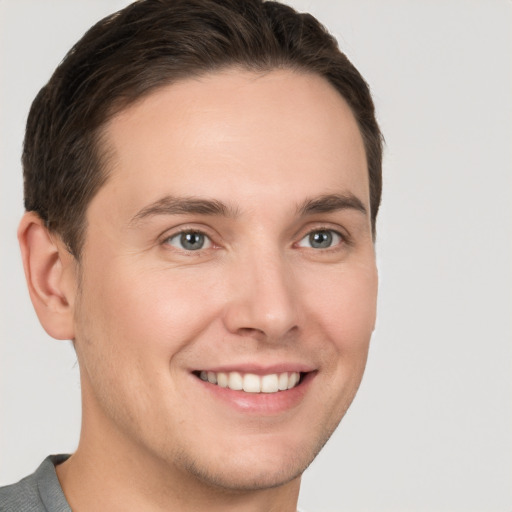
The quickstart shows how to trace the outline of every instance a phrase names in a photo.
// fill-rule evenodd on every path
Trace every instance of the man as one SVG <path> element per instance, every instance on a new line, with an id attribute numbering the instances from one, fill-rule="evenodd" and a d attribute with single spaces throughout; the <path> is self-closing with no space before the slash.
<path id="1" fill-rule="evenodd" d="M 76 44 L 35 99 L 28 120 L 23 158 L 26 211 L 18 231 L 30 296 L 43 327 L 56 339 L 73 339 L 80 368 L 83 416 L 79 446 L 74 454 L 48 457 L 34 475 L 0 490 L 1 510 L 156 511 L 163 510 L 296 511 L 301 475 L 327 441 L 350 405 L 362 377 L 375 317 L 377 278 L 373 240 L 381 187 L 381 138 L 367 84 L 315 18 L 277 3 L 254 0 L 142 0 L 99 22 Z"/>

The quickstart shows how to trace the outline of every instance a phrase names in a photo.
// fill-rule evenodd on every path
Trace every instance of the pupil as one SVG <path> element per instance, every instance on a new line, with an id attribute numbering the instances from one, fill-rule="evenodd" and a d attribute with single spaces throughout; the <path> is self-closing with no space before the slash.
<path id="1" fill-rule="evenodd" d="M 202 248 L 204 244 L 204 236 L 200 233 L 193 233 L 183 233 L 180 238 L 181 243 L 184 248 L 188 250 L 197 250 Z"/>
<path id="2" fill-rule="evenodd" d="M 317 248 L 329 248 L 332 243 L 332 234 L 327 231 L 321 231 L 310 234 L 310 243 L 312 247 Z"/>

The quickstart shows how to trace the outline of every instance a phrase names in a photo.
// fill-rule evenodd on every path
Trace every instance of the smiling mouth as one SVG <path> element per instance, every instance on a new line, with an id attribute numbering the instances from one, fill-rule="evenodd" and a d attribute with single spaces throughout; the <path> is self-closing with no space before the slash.
<path id="1" fill-rule="evenodd" d="M 248 393 L 275 393 L 292 389 L 300 384 L 303 375 L 299 372 L 286 372 L 261 375 L 257 375 L 252 373 L 228 372 L 199 371 L 193 373 L 200 379 L 211 384 L 237 391 L 242 391 Z"/>

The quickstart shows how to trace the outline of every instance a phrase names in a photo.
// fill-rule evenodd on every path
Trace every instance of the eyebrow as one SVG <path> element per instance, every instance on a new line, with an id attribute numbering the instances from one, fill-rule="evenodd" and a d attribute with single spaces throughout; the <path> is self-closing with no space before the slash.
<path id="1" fill-rule="evenodd" d="M 143 208 L 131 218 L 129 224 L 135 224 L 142 220 L 152 216 L 163 215 L 193 214 L 213 216 L 234 217 L 238 214 L 236 208 L 227 205 L 218 200 L 193 197 L 177 197 L 168 195 L 158 200 Z"/>
<path id="2" fill-rule="evenodd" d="M 239 213 L 236 207 L 230 206 L 218 200 L 193 197 L 177 197 L 168 195 L 143 208 L 132 217 L 129 224 L 133 225 L 149 217 L 163 215 L 196 214 L 209 216 L 236 217 Z M 298 215 L 303 216 L 311 215 L 319 213 L 327 213 L 340 210 L 351 209 L 358 211 L 366 215 L 367 210 L 362 201 L 352 194 L 330 194 L 308 199 L 307 199 L 300 204 L 297 208 Z"/>
<path id="3" fill-rule="evenodd" d="M 367 210 L 362 201 L 353 194 L 347 193 L 349 194 L 328 194 L 313 198 L 307 199 L 297 207 L 297 211 L 299 215 L 304 216 L 320 213 L 327 213 L 342 210 L 351 209 L 367 215 Z"/>

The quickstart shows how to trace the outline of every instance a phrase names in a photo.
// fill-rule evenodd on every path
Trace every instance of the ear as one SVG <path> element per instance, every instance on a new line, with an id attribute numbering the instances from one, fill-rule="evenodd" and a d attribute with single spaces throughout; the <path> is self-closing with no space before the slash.
<path id="1" fill-rule="evenodd" d="M 26 212 L 23 217 L 18 228 L 18 238 L 21 250 L 25 274 L 31 299 L 40 322 L 47 333 L 54 338 L 66 340 L 74 339 L 74 313 L 73 309 L 77 288 L 77 264 L 75 259 L 69 252 L 58 236 L 51 234 L 46 227 L 44 222 L 35 212 Z"/>

